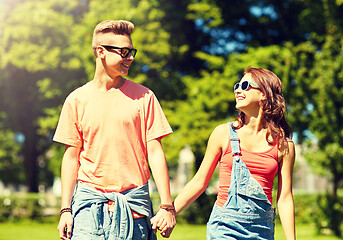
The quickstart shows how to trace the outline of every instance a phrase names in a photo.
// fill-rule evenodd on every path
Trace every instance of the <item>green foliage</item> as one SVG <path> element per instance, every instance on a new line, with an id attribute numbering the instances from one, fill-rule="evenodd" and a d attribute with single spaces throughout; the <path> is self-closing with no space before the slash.
<path id="1" fill-rule="evenodd" d="M 313 217 L 317 215 L 319 219 L 318 213 L 319 215 L 319 209 L 317 199 L 319 198 L 319 194 L 294 194 L 295 216 L 295 218 L 296 224 L 300 224 L 313 223 Z"/>
<path id="2" fill-rule="evenodd" d="M 329 175 L 332 181 L 332 189 L 327 197 L 328 199 L 328 204 L 321 204 L 321 208 L 328 222 L 328 227 L 332 229 L 337 236 L 341 236 L 340 226 L 342 222 L 341 214 L 339 210 L 336 206 L 342 206 L 337 197 L 338 190 L 342 183 L 343 177 L 343 153 L 341 149 L 343 144 L 342 104 L 342 95 L 343 77 L 342 73 L 343 61 L 342 20 L 335 21 L 334 18 L 338 12 L 333 2 L 328 1 L 323 4 L 326 32 L 325 37 L 318 37 L 318 35 L 313 35 L 308 44 L 313 46 L 319 42 L 322 42 L 320 49 L 314 47 L 308 48 L 306 52 L 299 48 L 295 52 L 295 58 L 304 65 L 300 76 L 295 75 L 295 90 L 291 94 L 302 102 L 303 108 L 295 104 L 291 106 L 294 117 L 294 124 L 300 130 L 306 130 L 310 132 L 308 139 L 309 151 L 305 156 L 315 171 L 319 173 Z M 305 132 L 298 131 L 301 134 Z"/>
<path id="3" fill-rule="evenodd" d="M 177 223 L 180 224 L 206 224 L 208 220 L 214 204 L 216 200 L 217 196 L 217 195 L 213 194 L 209 194 L 203 193 L 199 198 L 199 200 L 193 203 L 185 209 L 179 214 L 177 216 Z M 160 200 L 160 196 L 156 193 L 152 193 L 150 196 L 153 204 L 155 214 L 159 210 Z M 173 196 L 173 199 L 177 197 Z"/>
<path id="4" fill-rule="evenodd" d="M 177 216 L 177 222 L 181 223 L 196 224 L 205 224 L 207 223 L 216 200 L 217 195 L 208 195 L 204 193 L 199 197 L 197 201 L 193 203 Z"/>
<path id="5" fill-rule="evenodd" d="M 43 216 L 43 209 L 47 201 L 47 199 L 37 194 L 30 194 L 26 195 L 20 195 L 0 196 L 0 222 L 13 222 L 26 219 L 36 220 L 40 220 Z"/>
<path id="6" fill-rule="evenodd" d="M 72 11 L 77 7 L 78 1 L 53 1 L 27 0 L 29 1 L 14 1 L 2 4 L 0 18 L 0 43 L 1 69 L 2 75 L 0 87 L 0 92 L 4 99 L 0 104 L 0 111 L 6 112 L 6 119 L 4 119 L 4 127 L 12 132 L 22 134 L 25 138 L 21 148 L 27 181 L 30 191 L 38 191 L 38 181 L 39 177 L 51 175 L 41 168 L 43 176 L 39 176 L 38 157 L 40 166 L 46 166 L 46 160 L 44 153 L 51 143 L 51 132 L 56 126 L 58 116 L 51 117 L 52 110 L 61 104 L 66 94 L 83 76 L 78 57 L 73 55 L 70 49 L 70 31 L 72 32 L 74 24 L 74 17 Z M 76 76 L 79 80 L 75 81 Z M 44 121 L 47 116 L 47 122 Z"/>
<path id="7" fill-rule="evenodd" d="M 176 166 L 180 150 L 186 145 L 190 145 L 196 156 L 196 168 L 200 165 L 206 146 L 207 139 L 215 126 L 233 120 L 236 113 L 233 86 L 239 79 L 247 66 L 267 68 L 276 73 L 282 81 L 288 112 L 287 118 L 296 133 L 298 141 L 308 143 L 310 152 L 306 156 L 315 171 L 330 176 L 333 182 L 332 195 L 336 194 L 343 180 L 343 109 L 343 21 L 341 13 L 343 8 L 342 0 L 314 1 L 289 0 L 285 1 L 239 1 L 203 0 L 195 1 L 141 0 L 116 1 L 40 0 L 6 0 L 0 2 L 0 94 L 2 98 L 0 105 L 0 180 L 18 183 L 24 180 L 23 171 L 25 167 L 27 181 L 33 190 L 37 190 L 38 182 L 48 184 L 53 176 L 58 176 L 64 146 L 52 145 L 51 139 L 58 120 L 61 105 L 67 94 L 93 77 L 95 64 L 91 47 L 92 33 L 96 24 L 107 19 L 124 19 L 132 21 L 137 28 L 132 36 L 134 45 L 139 51 L 130 71 L 129 78 L 152 89 L 159 98 L 174 132 L 163 141 L 165 152 L 172 165 Z M 14 137 L 21 133 L 26 137 L 23 143 L 16 142 Z M 199 200 L 198 204 L 205 204 Z"/>
<path id="8" fill-rule="evenodd" d="M 167 150 L 172 148 L 173 152 L 167 152 L 168 159 L 177 161 L 178 153 L 185 145 L 189 144 L 198 158 L 202 158 L 206 145 L 207 140 L 210 134 L 216 126 L 221 123 L 225 123 L 225 118 L 228 117 L 227 113 L 229 101 L 234 101 L 233 92 L 231 95 L 226 93 L 223 89 L 232 88 L 233 84 L 227 81 L 220 81 L 221 74 L 215 71 L 211 74 L 204 72 L 201 79 L 194 80 L 192 77 L 188 76 L 183 78 L 184 84 L 189 87 L 189 91 L 185 93 L 188 97 L 186 101 L 163 102 L 163 104 L 167 118 L 174 129 L 175 133 L 168 137 L 165 142 Z M 168 144 L 173 144 L 171 148 Z M 210 96 L 218 96 L 215 98 Z"/>
<path id="9" fill-rule="evenodd" d="M 0 179 L 4 184 L 13 183 L 23 183 L 25 179 L 23 172 L 23 167 L 22 160 L 19 156 L 20 143 L 15 141 L 15 134 L 9 130 L 6 129 L 5 130 L 1 120 L 0 123 L 0 147 L 1 145 L 0 152 Z M 6 114 L 0 112 L 0 120 L 6 119 Z"/>
<path id="10" fill-rule="evenodd" d="M 6 130 L 0 130 L 0 146 L 1 144 L 0 153 L 0 180 L 6 184 L 11 183 L 15 183 L 17 184 L 25 182 L 25 177 L 23 173 L 23 167 L 22 160 L 19 156 L 19 151 L 20 145 L 15 140 L 15 136 L 12 131 Z"/>
<path id="11" fill-rule="evenodd" d="M 1 44 L 5 49 L 2 54 L 2 66 L 5 67 L 10 64 L 21 69 L 24 69 L 30 72 L 35 72 L 45 70 L 52 70 L 58 67 L 61 61 L 65 57 L 68 44 L 66 36 L 66 29 L 70 29 L 73 23 L 72 16 L 67 14 L 60 14 L 59 10 L 64 8 L 63 12 L 67 13 L 76 1 L 61 1 L 57 2 L 51 1 L 36 1 L 32 0 L 23 2 L 17 5 L 3 5 L 2 18 Z"/>
<path id="12" fill-rule="evenodd" d="M 185 16 L 188 18 L 194 21 L 198 19 L 202 19 L 206 20 L 206 27 L 211 28 L 220 26 L 223 22 L 222 13 L 220 7 L 217 6 L 213 0 L 205 0 L 201 1 L 192 1 L 188 6 L 189 13 Z"/>
<path id="13" fill-rule="evenodd" d="M 168 43 L 170 35 L 162 27 L 160 22 L 164 14 L 159 8 L 159 3 L 156 1 L 142 0 L 144 1 L 112 1 L 110 0 L 102 1 L 100 5 L 98 1 L 94 0 L 89 2 L 89 11 L 83 16 L 81 24 L 77 28 L 78 30 L 76 35 L 72 36 L 73 40 L 78 47 L 85 50 L 80 55 L 83 61 L 89 79 L 93 78 L 95 64 L 93 52 L 91 49 L 92 36 L 94 28 L 99 22 L 110 19 L 123 19 L 131 21 L 135 24 L 135 31 L 132 36 L 134 46 L 139 50 L 130 71 L 129 78 L 139 83 L 154 81 L 159 80 L 169 74 L 164 68 L 167 62 L 167 57 L 170 53 L 170 47 Z M 142 66 L 146 66 L 148 70 L 143 72 Z M 82 43 L 79 39 L 83 39 Z"/>
<path id="14" fill-rule="evenodd" d="M 336 199 L 335 196 L 329 195 L 320 195 L 317 199 L 317 206 L 316 210 L 313 215 L 314 216 L 314 220 L 318 234 L 323 233 L 324 231 L 329 229 L 333 231 L 336 236 L 340 236 L 342 232 L 342 227 L 343 207 L 343 203 L 342 199 Z"/>
<path id="15" fill-rule="evenodd" d="M 86 72 L 90 80 L 94 72 L 94 58 L 91 46 L 92 31 L 98 22 L 112 18 L 132 20 L 136 25 L 136 31 L 133 37 L 135 42 L 137 37 L 137 48 L 141 50 L 137 56 L 139 64 L 132 67 L 133 75 L 132 79 L 137 82 L 154 82 L 169 73 L 164 69 L 166 64 L 166 56 L 170 53 L 168 41 L 169 35 L 161 26 L 160 22 L 163 12 L 158 9 L 158 1 L 135 1 L 127 2 L 117 1 L 117 5 L 110 1 L 102 1 L 102 5 L 95 1 L 91 1 L 88 6 L 90 10 L 85 13 L 87 6 L 79 5 L 79 1 L 58 1 L 52 0 L 46 1 L 30 0 L 22 3 L 19 1 L 12 4 L 3 4 L 0 29 L 1 57 L 0 61 L 3 74 L 1 91 L 6 101 L 0 106 L 0 110 L 4 110 L 8 114 L 7 127 L 15 132 L 19 131 L 25 135 L 27 141 L 23 143 L 24 162 L 27 166 L 27 177 L 37 175 L 37 160 L 40 155 L 49 166 L 54 174 L 58 175 L 61 158 L 54 157 L 47 159 L 47 156 L 59 156 L 62 154 L 54 153 L 55 147 L 51 149 L 49 155 L 44 154 L 51 144 L 51 138 L 57 123 L 61 105 L 66 95 L 72 90 L 86 81 Z M 32 189 L 37 189 L 37 180 L 32 181 Z M 142 71 L 142 65 L 148 66 L 148 73 Z M 31 142 L 35 142 L 39 144 L 28 146 Z M 50 175 L 43 173 L 47 170 L 41 169 L 43 175 Z M 26 113 L 30 109 L 30 114 Z"/>
<path id="16" fill-rule="evenodd" d="M 291 57 L 291 53 L 288 47 L 276 46 L 269 46 L 271 47 L 248 48 L 246 53 L 236 54 L 231 54 L 226 60 L 222 57 L 215 57 L 207 58 L 209 65 L 214 67 L 208 71 L 202 71 L 200 77 L 184 76 L 182 80 L 186 89 L 183 93 L 187 96 L 186 100 L 182 100 L 170 102 L 163 102 L 163 106 L 168 119 L 175 131 L 172 135 L 166 138 L 165 143 L 168 160 L 177 161 L 178 157 L 178 153 L 186 144 L 190 145 L 196 156 L 199 164 L 205 151 L 207 140 L 210 134 L 217 125 L 233 120 L 236 113 L 233 89 L 234 84 L 239 80 L 247 66 L 261 67 L 272 69 L 277 73 L 283 81 L 284 85 L 288 87 L 289 83 L 289 78 L 281 78 L 288 75 L 289 63 Z"/>

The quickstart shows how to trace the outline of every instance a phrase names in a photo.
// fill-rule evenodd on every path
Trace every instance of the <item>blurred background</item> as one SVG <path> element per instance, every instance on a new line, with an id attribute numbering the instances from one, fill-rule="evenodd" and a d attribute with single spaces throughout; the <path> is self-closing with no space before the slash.
<path id="1" fill-rule="evenodd" d="M 36 223 L 39 230 L 46 223 L 53 227 L 52 239 L 58 239 L 56 228 L 58 219 L 60 191 L 60 168 L 64 146 L 52 141 L 53 136 L 64 99 L 71 91 L 93 78 L 95 62 L 91 46 L 92 34 L 95 24 L 108 19 L 123 19 L 133 21 L 136 30 L 132 36 L 134 46 L 138 51 L 127 78 L 151 88 L 156 94 L 175 133 L 162 140 L 167 158 L 171 181 L 172 195 L 176 195 L 193 175 L 201 163 L 209 135 L 217 125 L 235 119 L 236 113 L 233 86 L 242 76 L 244 69 L 249 66 L 271 69 L 281 79 L 287 106 L 287 118 L 294 131 L 293 139 L 296 144 L 296 160 L 294 176 L 294 193 L 298 239 L 337 239 L 342 236 L 343 218 L 343 107 L 343 0 L 115 0 L 0 0 L 0 239 L 41 239 L 25 235 L 18 237 L 20 227 L 26 228 L 24 222 Z M 216 172 L 206 192 L 178 217 L 178 222 L 187 226 L 191 224 L 205 225 L 216 197 L 217 177 Z M 159 200 L 151 180 L 152 197 L 156 204 Z M 185 230 L 181 226 L 179 231 L 200 232 L 196 229 Z M 178 226 L 170 239 L 177 239 Z M 183 235 L 180 239 L 200 239 Z M 203 226 L 201 240 L 206 238 Z M 12 230 L 14 234 L 4 234 Z"/>

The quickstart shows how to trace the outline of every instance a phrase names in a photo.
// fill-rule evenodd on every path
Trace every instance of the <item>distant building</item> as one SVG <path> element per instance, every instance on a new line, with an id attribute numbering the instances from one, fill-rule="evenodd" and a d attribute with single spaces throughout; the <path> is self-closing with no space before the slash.
<path id="1" fill-rule="evenodd" d="M 180 151 L 178 164 L 177 173 L 175 177 L 171 182 L 171 193 L 176 193 L 176 194 L 180 192 L 192 177 L 192 172 L 193 166 L 195 162 L 195 157 L 190 147 L 190 146 L 187 145 Z"/>
<path id="2" fill-rule="evenodd" d="M 297 144 L 295 145 L 296 155 L 295 164 L 293 176 L 293 189 L 294 193 L 312 193 L 325 192 L 329 190 L 332 185 L 329 178 L 324 176 L 319 176 L 318 174 L 314 174 L 310 166 L 307 162 L 303 155 L 305 150 L 301 145 Z M 190 147 L 186 146 L 185 148 L 180 151 L 179 159 L 179 163 L 177 171 L 175 178 L 171 180 L 171 192 L 175 194 L 179 193 L 187 183 L 193 176 L 193 172 L 192 171 L 195 159 Z M 207 188 L 206 192 L 210 194 L 216 194 L 218 189 L 219 181 L 217 172 L 219 167 L 218 166 L 211 180 L 211 184 Z"/>
<path id="3" fill-rule="evenodd" d="M 310 193 L 325 192 L 330 189 L 332 184 L 330 183 L 330 179 L 327 177 L 314 174 L 311 168 L 304 157 L 303 154 L 305 150 L 301 145 L 297 144 L 296 143 L 295 148 L 296 153 L 295 166 L 293 176 L 293 190 L 295 193 L 300 192 Z"/>

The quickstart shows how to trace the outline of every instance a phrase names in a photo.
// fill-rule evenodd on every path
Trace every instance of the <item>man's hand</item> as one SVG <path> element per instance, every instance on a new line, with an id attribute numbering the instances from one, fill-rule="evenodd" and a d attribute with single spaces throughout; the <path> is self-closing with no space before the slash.
<path id="1" fill-rule="evenodd" d="M 160 209 L 156 215 L 151 219 L 152 228 L 156 234 L 157 229 L 159 229 L 161 234 L 164 238 L 169 238 L 169 237 L 173 230 L 176 224 L 175 215 L 175 211 L 171 210 Z"/>
<path id="2" fill-rule="evenodd" d="M 59 223 L 57 229 L 59 231 L 59 235 L 60 239 L 66 240 L 70 240 L 72 232 L 73 222 L 73 218 L 71 213 L 70 212 L 66 212 L 61 215 Z"/>

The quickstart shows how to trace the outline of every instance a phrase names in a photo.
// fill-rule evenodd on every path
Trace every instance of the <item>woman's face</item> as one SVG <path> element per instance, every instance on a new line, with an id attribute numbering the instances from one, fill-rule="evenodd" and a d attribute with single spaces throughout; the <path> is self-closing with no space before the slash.
<path id="1" fill-rule="evenodd" d="M 250 73 L 246 73 L 240 81 L 239 83 L 240 85 L 235 91 L 236 104 L 236 108 L 244 112 L 249 109 L 254 110 L 252 109 L 256 109 L 256 110 L 260 108 L 260 101 L 261 101 L 263 97 L 263 93 L 261 92 L 259 87 L 256 82 L 252 77 Z M 241 90 L 244 89 L 246 90 Z"/>

